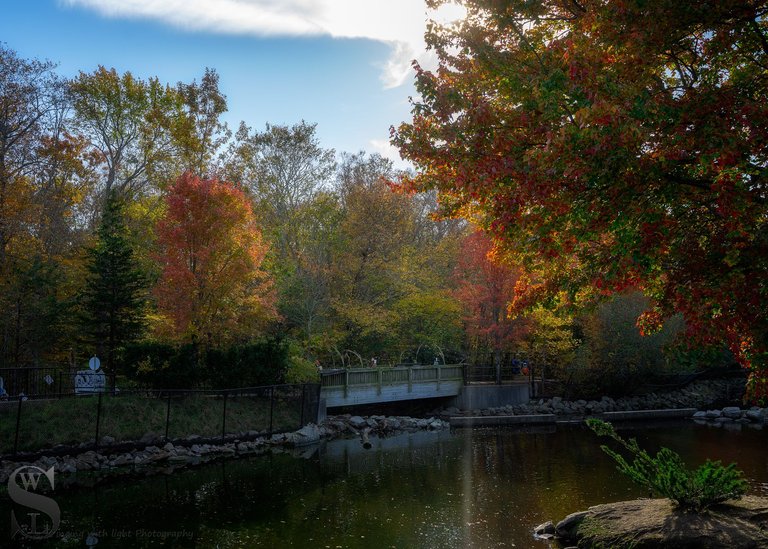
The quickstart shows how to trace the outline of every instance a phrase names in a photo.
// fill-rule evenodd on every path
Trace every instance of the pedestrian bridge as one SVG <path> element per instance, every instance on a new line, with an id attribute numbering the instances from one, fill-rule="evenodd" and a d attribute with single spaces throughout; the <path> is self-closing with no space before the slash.
<path id="1" fill-rule="evenodd" d="M 325 371 L 321 372 L 321 399 L 325 399 L 327 408 L 421 399 L 457 396 L 461 393 L 463 382 L 463 364 L 454 365 L 408 366 L 361 368 Z"/>

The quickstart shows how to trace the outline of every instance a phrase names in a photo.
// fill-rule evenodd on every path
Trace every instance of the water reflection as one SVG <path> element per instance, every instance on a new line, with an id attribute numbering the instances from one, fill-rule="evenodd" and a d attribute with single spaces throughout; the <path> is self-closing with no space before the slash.
<path id="1" fill-rule="evenodd" d="M 124 478 L 104 485 L 56 494 L 63 515 L 60 537 L 48 547 L 106 547 L 288 547 L 309 548 L 402 547 L 429 548 L 546 547 L 546 543 L 532 540 L 531 527 L 595 504 L 647 495 L 620 476 L 610 459 L 599 450 L 596 437 L 583 427 L 519 431 L 499 429 L 415 433 L 384 439 L 372 439 L 373 449 L 363 451 L 359 439 L 337 441 L 296 452 L 212 464 L 164 476 Z M 766 432 L 744 429 L 741 433 L 705 426 L 666 423 L 626 432 L 651 449 L 668 446 L 681 453 L 688 463 L 699 463 L 706 457 L 738 462 L 752 482 L 752 492 L 768 494 L 768 462 L 764 454 Z M 0 517 L 8 517 L 4 499 L 0 506 Z"/>

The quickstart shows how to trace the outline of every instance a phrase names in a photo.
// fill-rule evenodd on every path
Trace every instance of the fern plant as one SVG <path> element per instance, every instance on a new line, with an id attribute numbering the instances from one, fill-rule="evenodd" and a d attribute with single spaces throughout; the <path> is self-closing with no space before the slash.
<path id="1" fill-rule="evenodd" d="M 622 454 L 602 444 L 600 448 L 616 461 L 618 470 L 637 483 L 673 501 L 678 508 L 700 512 L 715 504 L 732 499 L 739 499 L 746 493 L 748 485 L 734 463 L 724 466 L 718 461 L 708 460 L 694 471 L 688 470 L 679 454 L 667 448 L 663 448 L 653 457 L 640 447 L 635 439 L 626 440 L 619 436 L 611 424 L 597 419 L 587 419 L 587 424 L 598 436 L 606 436 L 617 442 L 631 455 L 631 463 Z"/>

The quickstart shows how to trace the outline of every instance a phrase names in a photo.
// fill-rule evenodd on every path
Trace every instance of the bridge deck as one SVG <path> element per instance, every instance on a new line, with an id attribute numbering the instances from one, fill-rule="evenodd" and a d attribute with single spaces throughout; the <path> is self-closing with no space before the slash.
<path id="1" fill-rule="evenodd" d="M 325 398 L 327 407 L 335 407 L 377 403 L 430 398 L 456 396 L 460 394 L 463 383 L 463 365 L 453 365 L 362 368 L 328 371 L 323 372 L 321 378 L 321 398 Z"/>

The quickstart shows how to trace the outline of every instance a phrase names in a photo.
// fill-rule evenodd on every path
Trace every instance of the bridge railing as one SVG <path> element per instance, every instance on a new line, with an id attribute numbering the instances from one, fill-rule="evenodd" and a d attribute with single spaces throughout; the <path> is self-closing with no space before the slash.
<path id="1" fill-rule="evenodd" d="M 398 384 L 428 382 L 464 380 L 464 365 L 460 364 L 451 365 L 407 366 L 360 368 L 329 370 L 321 371 L 321 386 L 325 388 L 365 385 Z"/>
<path id="2" fill-rule="evenodd" d="M 321 371 L 321 395 L 326 401 L 328 407 L 334 407 L 418 399 L 456 396 L 463 384 L 463 364 L 453 365 L 406 366 L 359 368 Z"/>
<path id="3" fill-rule="evenodd" d="M 517 366 L 505 365 L 501 367 L 498 378 L 495 366 L 488 366 L 466 365 L 464 371 L 464 381 L 466 385 L 477 384 L 496 384 L 500 382 L 502 384 L 532 380 L 531 376 L 534 369 L 533 363 L 527 361 L 521 366 Z M 536 369 L 537 374 L 539 369 Z"/>

